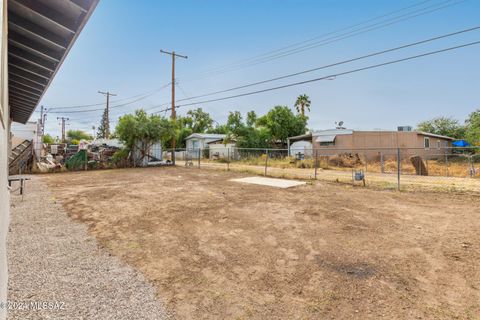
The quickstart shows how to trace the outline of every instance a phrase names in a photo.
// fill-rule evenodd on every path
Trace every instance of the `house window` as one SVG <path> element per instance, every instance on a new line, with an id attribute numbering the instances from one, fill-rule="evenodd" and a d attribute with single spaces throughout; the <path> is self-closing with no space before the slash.
<path id="1" fill-rule="evenodd" d="M 320 142 L 320 146 L 334 146 L 335 144 L 335 142 L 333 141 L 327 141 L 325 142 Z"/>
<path id="2" fill-rule="evenodd" d="M 425 149 L 429 149 L 430 147 L 430 139 L 427 137 L 425 137 L 424 140 L 424 147 Z"/>

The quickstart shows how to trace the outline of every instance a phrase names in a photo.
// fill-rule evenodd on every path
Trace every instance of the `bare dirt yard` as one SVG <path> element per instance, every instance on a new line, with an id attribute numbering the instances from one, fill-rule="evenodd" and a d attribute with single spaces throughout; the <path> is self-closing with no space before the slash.
<path id="1" fill-rule="evenodd" d="M 141 272 L 156 286 L 161 297 L 180 319 L 434 319 L 480 319 L 480 197 L 476 195 L 444 193 L 380 191 L 319 181 L 290 189 L 279 189 L 228 181 L 246 174 L 203 169 L 165 167 L 154 168 L 95 171 L 45 175 L 41 177 L 72 218 L 87 223 L 90 231 L 105 248 Z"/>

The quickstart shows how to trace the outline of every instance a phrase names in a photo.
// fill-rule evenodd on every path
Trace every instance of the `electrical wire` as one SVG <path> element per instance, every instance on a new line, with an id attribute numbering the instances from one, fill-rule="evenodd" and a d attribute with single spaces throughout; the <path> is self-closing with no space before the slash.
<path id="1" fill-rule="evenodd" d="M 414 18 L 418 16 L 430 13 L 465 2 L 467 0 L 462 0 L 452 3 L 452 0 L 447 0 L 442 2 L 407 13 L 399 16 L 354 30 L 319 41 L 293 49 L 288 50 L 283 52 L 279 52 L 272 55 L 268 55 L 260 59 L 254 59 L 250 58 L 246 63 L 236 65 L 232 65 L 233 69 L 221 69 L 214 71 L 204 73 L 205 77 L 195 78 L 198 80 L 206 78 L 215 75 L 242 69 L 246 67 L 256 65 L 260 63 L 264 63 L 308 50 L 335 42 L 361 34 L 382 28 L 403 21 Z M 321 38 L 327 35 L 338 33 L 338 31 L 319 36 L 311 39 Z M 361 23 L 353 26 L 357 26 L 364 23 Z M 427 9 L 433 8 L 433 9 L 425 11 Z M 312 40 L 308 40 L 303 42 L 308 42 Z M 436 7 L 439 5 L 443 5 L 444 6 Z M 375 18 L 368 21 L 376 20 Z M 283 48 L 288 48 L 288 46 Z"/>
<path id="2" fill-rule="evenodd" d="M 475 31 L 480 29 L 480 26 L 474 26 L 476 27 L 469 28 L 454 32 L 411 43 L 388 49 L 364 55 L 359 57 L 353 58 L 330 64 L 301 71 L 260 81 L 248 84 L 242 85 L 227 89 L 221 90 L 177 100 L 176 102 L 180 102 L 185 101 L 232 91 L 267 83 L 284 79 L 320 70 L 365 59 L 384 54 L 419 45 L 438 40 L 458 35 L 469 32 Z"/>
<path id="3" fill-rule="evenodd" d="M 101 111 L 105 110 L 105 108 L 98 108 L 96 109 L 81 110 L 67 111 L 50 111 L 53 109 L 49 109 L 46 113 L 61 114 L 80 113 L 90 112 Z M 132 101 L 125 103 L 117 105 L 109 106 L 110 110 L 111 109 L 117 108 L 132 104 L 136 102 L 140 101 L 149 97 L 154 94 L 148 94 L 150 95 L 142 96 Z M 168 84 L 164 86 L 161 88 L 163 89 L 170 85 L 171 84 Z"/>
<path id="4" fill-rule="evenodd" d="M 166 87 L 170 85 L 170 83 L 167 84 L 163 86 L 153 90 L 135 95 L 127 98 L 118 99 L 110 102 L 114 103 L 131 99 L 143 96 L 150 96 L 162 90 Z M 49 110 L 66 109 L 74 109 L 90 107 L 94 106 L 105 105 L 105 102 L 100 102 L 102 103 L 89 104 L 73 106 L 69 106 L 55 107 L 56 106 L 50 107 L 46 106 Z"/>
<path id="5" fill-rule="evenodd" d="M 229 96 L 219 98 L 200 101 L 185 104 L 176 106 L 176 108 L 184 107 L 193 105 L 198 104 L 204 104 L 218 101 L 222 101 L 240 97 L 248 96 L 271 91 L 277 90 L 300 85 L 338 77 L 358 72 L 381 67 L 398 63 L 423 57 L 441 53 L 458 49 L 475 45 L 480 44 L 480 41 L 477 41 L 468 43 L 425 53 L 407 57 L 365 67 L 355 69 L 322 77 L 306 80 L 288 84 L 250 92 Z M 161 110 L 155 113 L 164 112 L 166 110 Z"/>

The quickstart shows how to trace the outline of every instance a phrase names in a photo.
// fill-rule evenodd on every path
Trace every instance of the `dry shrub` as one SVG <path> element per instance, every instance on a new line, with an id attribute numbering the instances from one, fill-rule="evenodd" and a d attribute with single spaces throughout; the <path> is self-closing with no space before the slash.
<path id="1" fill-rule="evenodd" d="M 361 165 L 363 165 L 363 162 L 360 157 L 356 152 L 355 154 L 349 153 L 343 153 L 345 154 L 335 155 L 330 157 L 329 160 L 329 164 L 333 166 L 352 168 Z"/>

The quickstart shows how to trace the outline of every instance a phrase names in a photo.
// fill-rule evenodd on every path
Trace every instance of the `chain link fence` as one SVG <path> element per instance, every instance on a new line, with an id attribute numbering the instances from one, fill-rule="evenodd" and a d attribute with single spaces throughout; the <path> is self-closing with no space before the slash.
<path id="1" fill-rule="evenodd" d="M 195 168 L 208 168 L 246 172 L 273 177 L 286 178 L 319 180 L 403 190 L 410 189 L 451 190 L 480 192 L 480 147 L 458 148 L 385 148 L 350 149 L 323 148 L 319 149 L 269 149 L 222 147 L 199 149 L 183 149 L 175 151 L 175 161 L 177 166 L 183 165 Z M 164 157 L 167 161 L 172 161 L 172 150 L 165 152 Z"/>

